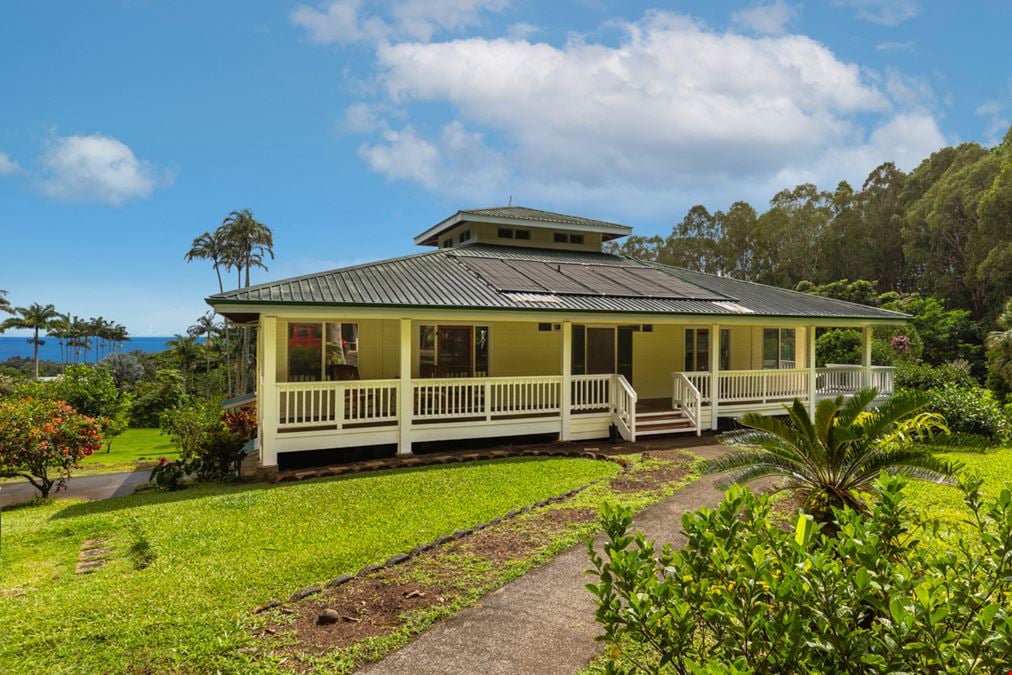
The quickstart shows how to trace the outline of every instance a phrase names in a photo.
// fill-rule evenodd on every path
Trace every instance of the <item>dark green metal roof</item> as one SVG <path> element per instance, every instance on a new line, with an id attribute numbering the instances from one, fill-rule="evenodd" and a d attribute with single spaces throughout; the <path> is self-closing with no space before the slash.
<path id="1" fill-rule="evenodd" d="M 477 244 L 460 248 L 442 249 L 268 283 L 211 296 L 206 300 L 211 306 L 272 305 L 387 306 L 429 308 L 592 312 L 615 313 L 818 318 L 904 321 L 907 315 L 871 307 L 667 266 L 604 253 L 590 253 Z M 658 270 L 687 286 L 705 291 L 703 299 L 604 294 L 513 292 L 498 289 L 466 262 L 473 257 L 584 265 L 591 275 L 597 266 Z"/>
<path id="2" fill-rule="evenodd" d="M 594 229 L 600 229 L 623 228 L 631 232 L 631 227 L 615 223 L 546 211 L 519 206 L 507 206 L 488 208 L 461 210 L 460 213 L 472 216 L 506 218 L 539 222 L 573 225 Z"/>

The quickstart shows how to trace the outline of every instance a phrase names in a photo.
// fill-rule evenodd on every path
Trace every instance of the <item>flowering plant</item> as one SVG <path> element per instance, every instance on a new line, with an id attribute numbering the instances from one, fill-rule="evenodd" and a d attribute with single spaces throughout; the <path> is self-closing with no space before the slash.
<path id="1" fill-rule="evenodd" d="M 66 481 L 82 459 L 100 449 L 103 441 L 101 433 L 101 421 L 78 413 L 64 401 L 31 397 L 17 398 L 10 397 L 0 400 L 0 477 L 23 476 L 46 498 L 55 487 L 57 491 L 65 486 Z"/>

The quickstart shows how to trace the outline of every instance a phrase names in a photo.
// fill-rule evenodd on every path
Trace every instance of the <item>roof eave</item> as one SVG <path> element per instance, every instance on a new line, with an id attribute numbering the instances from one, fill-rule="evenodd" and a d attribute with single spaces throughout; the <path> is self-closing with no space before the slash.
<path id="1" fill-rule="evenodd" d="M 506 307 L 425 305 L 394 303 L 345 303 L 314 301 L 221 300 L 216 303 L 211 301 L 216 298 L 212 296 L 204 300 L 219 313 L 225 315 L 244 309 L 256 308 L 255 312 L 261 313 L 272 308 L 297 307 L 318 307 L 375 309 L 379 308 L 435 310 L 451 312 L 529 312 L 533 313 L 560 312 L 558 307 Z M 874 325 L 894 325 L 907 322 L 910 316 L 887 310 L 896 316 L 877 317 L 855 316 L 815 316 L 790 314 L 756 313 L 699 314 L 667 312 L 627 312 L 596 309 L 562 310 L 570 313 L 624 316 L 656 316 L 705 317 L 709 320 L 724 318 L 742 318 L 794 320 L 800 325 L 832 326 L 841 322 Z"/>
<path id="2" fill-rule="evenodd" d="M 632 231 L 632 227 L 610 224 L 595 225 L 591 228 L 583 225 L 545 220 L 536 220 L 495 216 L 476 215 L 458 211 L 456 214 L 438 223 L 414 238 L 414 244 L 419 245 L 436 245 L 440 234 L 463 222 L 485 223 L 497 225 L 502 225 L 549 228 L 559 230 L 600 233 L 606 241 L 629 235 Z"/>

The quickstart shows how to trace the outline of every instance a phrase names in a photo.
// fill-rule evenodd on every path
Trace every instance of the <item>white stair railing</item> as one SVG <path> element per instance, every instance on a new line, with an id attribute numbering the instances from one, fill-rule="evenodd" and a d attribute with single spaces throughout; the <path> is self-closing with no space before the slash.
<path id="1" fill-rule="evenodd" d="M 696 432 L 697 436 L 701 435 L 700 421 L 701 417 L 702 397 L 700 392 L 688 377 L 683 373 L 677 372 L 672 374 L 673 386 L 672 409 L 680 410 L 689 420 Z"/>
<path id="2" fill-rule="evenodd" d="M 612 419 L 623 439 L 630 442 L 636 442 L 636 415 L 637 393 L 622 374 L 614 374 L 612 378 L 613 398 Z"/>

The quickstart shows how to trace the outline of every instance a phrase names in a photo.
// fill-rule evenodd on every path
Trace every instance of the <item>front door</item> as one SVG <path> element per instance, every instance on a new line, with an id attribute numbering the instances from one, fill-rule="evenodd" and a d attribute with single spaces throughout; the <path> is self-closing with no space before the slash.
<path id="1" fill-rule="evenodd" d="M 469 377 L 473 375 L 472 351 L 472 326 L 464 326 L 442 325 L 438 327 L 439 335 L 439 346 L 438 363 L 439 371 L 449 377 Z"/>
<path id="2" fill-rule="evenodd" d="M 587 374 L 610 374 L 616 372 L 615 337 L 615 328 L 586 327 L 586 348 Z"/>

